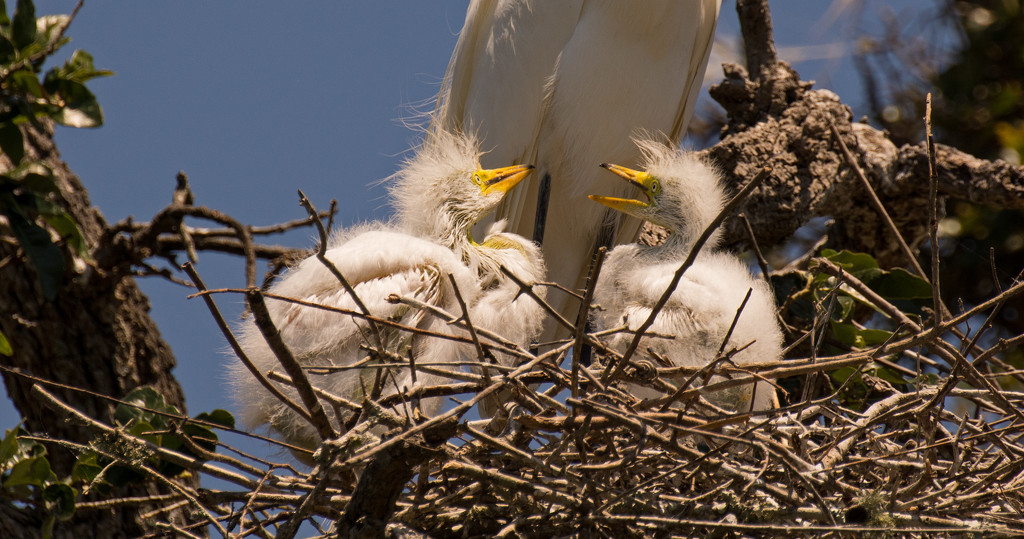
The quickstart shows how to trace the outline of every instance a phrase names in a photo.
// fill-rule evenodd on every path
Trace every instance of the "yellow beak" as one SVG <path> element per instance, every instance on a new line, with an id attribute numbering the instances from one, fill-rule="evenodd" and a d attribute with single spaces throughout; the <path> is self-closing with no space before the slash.
<path id="1" fill-rule="evenodd" d="M 534 165 L 515 165 L 513 166 L 479 171 L 475 174 L 479 179 L 479 184 L 483 195 L 488 195 L 493 191 L 497 191 L 503 194 L 510 190 L 532 172 Z"/>
<path id="2" fill-rule="evenodd" d="M 632 215 L 637 211 L 649 208 L 651 201 L 651 186 L 653 179 L 648 173 L 627 168 L 617 165 L 604 163 L 599 165 L 642 189 L 647 198 L 647 202 L 638 200 L 592 195 L 588 198 L 611 208 Z"/>

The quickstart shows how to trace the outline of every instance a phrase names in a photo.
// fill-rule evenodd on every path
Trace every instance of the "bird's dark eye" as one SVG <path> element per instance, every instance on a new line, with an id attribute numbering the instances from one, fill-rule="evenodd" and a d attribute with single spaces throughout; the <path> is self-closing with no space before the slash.
<path id="1" fill-rule="evenodd" d="M 660 193 L 661 187 L 660 182 L 656 180 L 653 180 L 651 184 L 651 188 L 650 189 L 652 194 L 656 195 Z"/>
<path id="2" fill-rule="evenodd" d="M 472 178 L 473 182 L 477 185 L 481 185 L 482 181 L 482 180 L 479 174 L 474 174 Z"/>

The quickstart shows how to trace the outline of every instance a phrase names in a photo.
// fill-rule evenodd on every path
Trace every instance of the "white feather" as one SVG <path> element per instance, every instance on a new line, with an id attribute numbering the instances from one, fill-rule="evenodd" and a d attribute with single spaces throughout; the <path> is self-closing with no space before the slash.
<path id="1" fill-rule="evenodd" d="M 662 133 L 677 144 L 685 132 L 707 64 L 721 0 L 556 0 L 473 0 L 447 73 L 434 118 L 434 128 L 478 133 L 485 167 L 514 162 L 533 162 L 538 168 L 535 178 L 507 198 L 497 210 L 498 218 L 509 218 L 509 231 L 532 238 L 539 181 L 550 174 L 551 190 L 543 251 L 553 280 L 568 287 L 582 287 L 603 224 L 620 218 L 585 199 L 587 193 L 622 194 L 624 188 L 596 168 L 602 161 L 637 167 L 641 154 L 629 139 L 640 130 Z M 639 229 L 639 220 L 623 219 L 613 237 L 614 243 L 633 242 Z M 560 293 L 550 301 L 573 320 L 577 302 Z"/>

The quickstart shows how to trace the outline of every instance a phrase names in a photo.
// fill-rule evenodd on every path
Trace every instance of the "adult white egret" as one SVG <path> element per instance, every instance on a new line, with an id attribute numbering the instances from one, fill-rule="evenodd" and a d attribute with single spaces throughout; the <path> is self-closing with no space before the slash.
<path id="1" fill-rule="evenodd" d="M 640 156 L 630 138 L 639 130 L 663 133 L 676 143 L 684 136 L 704 75 L 721 0 L 472 0 L 439 96 L 433 128 L 477 133 L 486 152 L 481 161 L 488 166 L 512 162 L 535 162 L 538 180 L 510 195 L 497 209 L 497 218 L 508 218 L 510 231 L 541 241 L 552 280 L 569 287 L 582 287 L 595 246 L 634 241 L 641 221 L 623 218 L 583 199 L 589 192 L 625 193 L 622 186 L 593 170 L 593 164 L 606 160 L 637 167 Z M 549 211 L 542 236 L 534 236 L 538 189 L 550 179 Z M 578 306 L 567 295 L 557 294 L 549 301 L 572 321 Z"/>
<path id="2" fill-rule="evenodd" d="M 533 318 L 511 322 L 508 338 L 527 344 L 540 331 L 540 308 L 528 297 L 498 300 L 490 296 L 508 296 L 508 288 L 496 265 L 504 264 L 526 282 L 543 279 L 544 271 L 538 248 L 525 240 L 505 234 L 492 236 L 479 245 L 471 239 L 470 228 L 481 216 L 492 210 L 506 193 L 533 170 L 528 164 L 482 171 L 476 157 L 479 153 L 472 138 L 446 135 L 433 138 L 393 178 L 391 189 L 398 212 L 394 223 L 363 225 L 335 234 L 325 256 L 339 269 L 372 315 L 408 326 L 445 334 L 465 334 L 437 317 L 407 305 L 386 301 L 392 295 L 407 297 L 459 316 L 461 309 L 448 275 L 452 276 L 470 310 L 473 323 L 505 335 L 504 315 L 492 312 L 500 307 L 513 315 Z M 271 294 L 301 300 L 304 304 L 275 300 L 267 301 L 269 312 L 287 346 L 303 367 L 345 367 L 360 363 L 369 356 L 359 345 L 376 345 L 376 336 L 365 320 L 309 306 L 313 304 L 359 311 L 355 301 L 322 262 L 311 256 L 286 273 L 270 290 Z M 288 443 L 314 449 L 320 440 L 315 429 L 265 388 L 238 362 L 230 368 L 236 399 L 241 404 L 243 420 L 252 426 L 266 424 Z M 313 386 L 358 404 L 375 385 L 380 372 L 383 395 L 393 394 L 413 385 L 411 368 L 380 369 L 367 361 L 366 367 L 309 376 Z M 378 324 L 384 348 L 402 358 L 412 354 L 418 364 L 452 363 L 477 355 L 472 347 L 441 338 L 420 335 Z M 277 359 L 251 321 L 245 322 L 240 343 L 251 360 L 263 372 L 281 368 Z M 328 407 L 328 416 L 340 433 L 349 415 Z M 448 380 L 442 376 L 418 372 L 416 383 L 425 386 Z M 427 416 L 435 412 L 443 399 L 423 399 L 421 406 Z M 295 390 L 281 386 L 282 392 L 297 401 Z"/>
<path id="3" fill-rule="evenodd" d="M 724 207 L 724 195 L 718 172 L 693 154 L 651 141 L 639 141 L 638 146 L 645 156 L 644 172 L 609 164 L 601 165 L 643 191 L 645 201 L 603 196 L 589 197 L 608 207 L 664 227 L 670 234 L 661 246 L 619 245 L 608 254 L 594 292 L 594 302 L 604 307 L 594 317 L 595 329 L 602 330 L 626 325 L 634 331 L 646 320 L 699 237 Z M 782 335 L 776 320 L 774 298 L 765 281 L 753 277 L 744 263 L 731 254 L 715 251 L 719 235 L 717 230 L 687 270 L 648 331 L 675 338 L 643 337 L 637 351 L 652 350 L 676 366 L 701 367 L 713 362 L 725 341 L 725 350 L 740 349 L 731 359 L 736 364 L 773 361 L 781 358 Z M 720 392 L 707 396 L 711 401 L 735 411 L 763 410 L 771 407 L 775 392 L 768 383 L 760 382 L 753 395 L 750 386 Z M 618 333 L 611 337 L 611 346 L 624 352 L 634 334 Z M 644 398 L 663 396 L 659 391 L 637 387 L 633 393 Z M 751 294 L 726 342 L 726 336 L 749 289 Z M 657 361 L 657 357 L 643 352 L 643 357 Z"/>

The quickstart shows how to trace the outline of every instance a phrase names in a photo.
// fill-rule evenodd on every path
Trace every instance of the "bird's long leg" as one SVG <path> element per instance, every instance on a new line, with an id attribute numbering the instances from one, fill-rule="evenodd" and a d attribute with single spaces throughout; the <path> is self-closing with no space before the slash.
<path id="1" fill-rule="evenodd" d="M 580 365 L 589 366 L 591 362 L 592 349 L 584 340 L 584 334 L 591 331 L 591 324 L 589 319 L 590 305 L 607 249 L 603 246 L 597 249 L 590 268 L 583 300 L 580 306 L 576 322 L 575 339 L 573 350 L 572 375 L 572 385 L 571 392 L 574 399 L 579 397 L 579 379 Z"/>
<path id="2" fill-rule="evenodd" d="M 532 240 L 539 245 L 543 245 L 544 236 L 550 195 L 551 177 L 549 173 L 545 173 L 542 177 L 539 185 L 534 227 Z"/>

